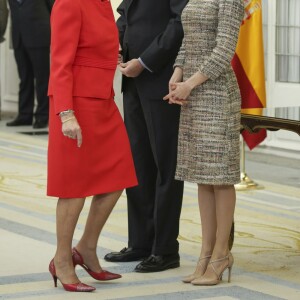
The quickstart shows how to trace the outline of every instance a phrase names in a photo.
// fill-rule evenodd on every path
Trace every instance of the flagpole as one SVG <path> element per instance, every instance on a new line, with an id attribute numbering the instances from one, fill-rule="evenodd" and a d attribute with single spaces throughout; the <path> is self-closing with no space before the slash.
<path id="1" fill-rule="evenodd" d="M 241 171 L 240 176 L 241 180 L 240 183 L 239 183 L 235 185 L 235 189 L 238 191 L 240 191 L 252 189 L 264 189 L 264 187 L 256 183 L 250 178 L 248 176 L 246 172 L 245 161 L 245 142 L 242 138 L 241 145 Z"/>

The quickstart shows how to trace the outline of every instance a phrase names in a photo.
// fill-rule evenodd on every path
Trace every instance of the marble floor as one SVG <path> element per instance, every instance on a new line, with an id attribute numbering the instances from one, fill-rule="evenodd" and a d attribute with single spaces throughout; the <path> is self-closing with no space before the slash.
<path id="1" fill-rule="evenodd" d="M 265 189 L 237 192 L 237 205 L 235 219 L 236 228 L 235 241 L 232 252 L 235 259 L 231 283 L 227 283 L 227 272 L 222 283 L 213 287 L 198 287 L 182 283 L 180 278 L 192 272 L 197 260 L 201 243 L 201 228 L 196 198 L 197 194 L 196 185 L 186 184 L 179 239 L 180 243 L 181 267 L 176 269 L 157 273 L 143 274 L 132 272 L 136 263 L 108 263 L 101 259 L 102 266 L 110 271 L 122 273 L 124 278 L 111 282 L 96 282 L 81 269 L 76 269 L 81 280 L 94 286 L 98 289 L 92 294 L 66 293 L 59 284 L 58 288 L 54 288 L 52 279 L 48 271 L 48 264 L 55 251 L 55 200 L 45 196 L 46 172 L 47 135 L 39 134 L 28 127 L 14 129 L 6 128 L 4 122 L 12 116 L 7 115 L 0 123 L 0 299 L 49 299 L 53 300 L 82 299 L 135 299 L 139 300 L 166 299 L 212 299 L 216 300 L 245 299 L 253 300 L 300 299 L 300 164 L 287 161 L 281 164 L 278 158 L 272 162 L 252 156 L 247 164 L 249 173 L 254 174 L 256 180 Z M 119 250 L 127 245 L 127 234 L 126 197 L 124 193 L 119 201 L 104 229 L 98 245 L 98 252 L 100 259 L 110 250 Z M 75 240 L 79 238 L 82 232 L 90 201 L 87 200 L 75 234 Z M 19 134 L 24 131 L 30 134 Z"/>

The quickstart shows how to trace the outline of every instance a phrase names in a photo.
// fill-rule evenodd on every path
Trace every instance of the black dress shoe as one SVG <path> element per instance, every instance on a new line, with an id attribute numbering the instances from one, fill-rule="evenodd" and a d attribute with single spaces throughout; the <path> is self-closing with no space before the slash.
<path id="1" fill-rule="evenodd" d="M 6 122 L 6 126 L 10 127 L 15 126 L 21 126 L 32 125 L 32 120 L 28 120 L 18 117 L 17 118 L 7 123 Z"/>
<path id="2" fill-rule="evenodd" d="M 33 125 L 33 128 L 36 129 L 46 128 L 48 125 L 48 121 L 40 120 L 36 120 Z"/>
<path id="3" fill-rule="evenodd" d="M 138 261 L 143 259 L 149 256 L 151 254 L 150 253 L 140 249 L 135 249 L 130 247 L 128 248 L 124 248 L 119 252 L 112 252 L 105 255 L 104 258 L 106 261 L 115 262 L 125 262 Z"/>
<path id="4" fill-rule="evenodd" d="M 156 272 L 163 271 L 169 269 L 176 268 L 180 266 L 180 258 L 178 253 L 170 255 L 152 255 L 150 256 L 146 259 L 136 266 L 135 271 L 138 272 L 145 273 L 152 272 Z"/>

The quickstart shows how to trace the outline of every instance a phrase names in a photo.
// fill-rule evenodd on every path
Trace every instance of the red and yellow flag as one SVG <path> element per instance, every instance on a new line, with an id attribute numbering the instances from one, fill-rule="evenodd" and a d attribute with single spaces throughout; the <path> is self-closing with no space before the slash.
<path id="1" fill-rule="evenodd" d="M 266 107 L 266 94 L 265 87 L 264 64 L 263 36 L 262 19 L 262 7 L 261 0 L 244 0 L 245 10 L 245 15 L 240 30 L 236 52 L 232 61 L 232 65 L 236 75 L 241 92 L 242 102 L 242 113 L 250 113 L 249 109 L 251 108 L 251 113 L 260 114 L 262 108 Z M 266 130 L 261 130 L 257 133 L 250 133 L 245 131 L 242 133 L 245 141 L 249 148 L 252 149 L 262 142 L 266 137 Z"/>

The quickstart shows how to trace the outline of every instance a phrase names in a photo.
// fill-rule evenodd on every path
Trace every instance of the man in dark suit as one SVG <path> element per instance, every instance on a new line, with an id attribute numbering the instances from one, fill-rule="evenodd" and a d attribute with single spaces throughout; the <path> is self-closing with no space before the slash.
<path id="1" fill-rule="evenodd" d="M 183 192 L 183 182 L 174 180 L 177 154 L 177 143 L 180 109 L 178 105 L 170 105 L 161 99 L 168 93 L 168 83 L 173 72 L 173 65 L 181 44 L 183 36 L 183 31 L 181 23 L 181 13 L 188 0 L 123 0 L 117 11 L 121 14 L 117 22 L 123 54 L 123 63 L 120 68 L 123 75 L 124 118 L 130 141 L 139 183 L 138 187 L 127 189 L 129 238 L 128 247 L 118 252 L 109 253 L 104 257 L 108 261 L 121 262 L 145 259 L 135 267 L 136 272 L 154 272 L 179 267 L 180 263 L 179 254 L 179 244 L 177 240 L 179 232 L 179 221 L 181 209 Z"/>
<path id="2" fill-rule="evenodd" d="M 50 13 L 54 0 L 9 0 L 12 24 L 12 40 L 14 49 L 14 53 L 17 65 L 20 80 L 19 93 L 19 109 L 18 116 L 12 121 L 7 123 L 7 126 L 31 125 L 33 121 L 33 116 L 35 116 L 34 128 L 42 128 L 47 127 L 48 123 L 49 103 L 47 95 L 47 89 L 49 77 L 50 26 Z M 34 115 L 34 85 L 36 88 L 37 107 Z"/>

